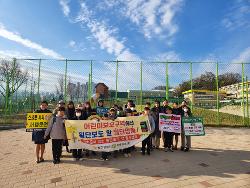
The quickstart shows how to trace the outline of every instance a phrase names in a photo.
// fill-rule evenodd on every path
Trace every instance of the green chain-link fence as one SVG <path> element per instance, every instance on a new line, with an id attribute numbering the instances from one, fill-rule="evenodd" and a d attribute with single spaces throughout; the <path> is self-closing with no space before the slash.
<path id="1" fill-rule="evenodd" d="M 62 60 L 40 59 L 0 59 L 0 123 L 4 123 L 24 118 L 26 112 L 31 112 L 38 107 L 41 100 L 48 100 L 50 108 L 54 108 L 58 100 L 63 100 L 66 102 L 72 100 L 76 103 L 81 103 L 89 100 L 97 91 L 105 101 L 107 106 L 114 104 L 124 105 L 128 99 L 134 100 L 137 106 L 137 110 L 142 110 L 146 102 L 153 103 L 156 99 L 161 101 L 168 99 L 170 104 L 174 102 L 181 103 L 182 99 L 188 101 L 194 115 L 203 116 L 206 125 L 216 125 L 249 126 L 249 83 L 250 63 L 188 62 L 158 62 L 138 61 L 134 62 L 124 61 L 103 61 L 81 60 Z"/>

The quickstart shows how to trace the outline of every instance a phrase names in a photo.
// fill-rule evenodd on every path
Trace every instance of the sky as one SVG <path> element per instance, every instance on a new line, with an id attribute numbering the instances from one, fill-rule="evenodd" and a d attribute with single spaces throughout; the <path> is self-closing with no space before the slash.
<path id="1" fill-rule="evenodd" d="M 75 59 L 104 61 L 105 60 L 144 61 L 189 61 L 205 62 L 216 61 L 229 63 L 234 62 L 250 62 L 250 0 L 212 0 L 208 1 L 194 0 L 35 0 L 0 0 L 0 57 L 35 58 L 58 59 Z M 110 71 L 110 77 L 114 77 L 116 68 L 107 66 L 102 70 L 99 65 L 99 71 Z M 121 65 L 125 72 L 130 71 L 130 67 Z M 156 67 L 149 65 L 149 73 L 151 69 Z M 164 83 L 164 76 L 160 81 L 155 80 Z M 174 72 L 175 67 L 169 68 Z M 152 75 L 148 74 L 149 81 Z M 208 69 L 213 65 L 207 65 Z M 125 79 L 127 75 L 122 75 Z"/>
<path id="2" fill-rule="evenodd" d="M 20 1 L 14 0 L 0 0 L 0 56 L 7 56 L 60 59 L 65 58 L 71 59 L 122 60 L 203 61 L 213 60 L 226 62 L 237 61 L 250 61 L 250 0 L 215 0 L 207 1 L 191 0 L 187 1 L 183 0 L 70 0 L 24 0 Z"/>

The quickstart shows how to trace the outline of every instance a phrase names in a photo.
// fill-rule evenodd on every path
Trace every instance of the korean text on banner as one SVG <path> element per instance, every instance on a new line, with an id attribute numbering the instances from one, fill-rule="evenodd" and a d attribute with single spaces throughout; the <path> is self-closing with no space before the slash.
<path id="1" fill-rule="evenodd" d="M 79 149 L 83 148 L 95 151 L 104 151 L 108 152 L 126 148 L 130 147 L 138 143 L 147 138 L 150 133 L 150 127 L 149 123 L 148 116 L 132 116 L 130 117 L 119 117 L 113 121 L 114 120 L 66 120 L 65 122 L 67 137 L 69 141 L 69 145 L 70 149 Z"/>
<path id="2" fill-rule="evenodd" d="M 159 130 L 161 131 L 177 133 L 181 133 L 181 115 L 168 114 L 160 113 L 159 116 Z"/>
<path id="3" fill-rule="evenodd" d="M 26 131 L 33 131 L 35 129 L 46 129 L 48 127 L 48 123 L 52 115 L 52 113 L 27 113 L 26 127 Z"/>
<path id="4" fill-rule="evenodd" d="M 187 118 L 183 118 L 182 120 L 184 132 L 186 136 L 204 136 L 205 134 L 205 132 L 203 122 L 203 118 L 201 117 L 185 117 Z"/>

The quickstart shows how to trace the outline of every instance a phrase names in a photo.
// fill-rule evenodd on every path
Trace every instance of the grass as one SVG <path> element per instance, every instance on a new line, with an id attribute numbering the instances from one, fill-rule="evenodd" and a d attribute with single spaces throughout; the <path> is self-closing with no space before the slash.
<path id="1" fill-rule="evenodd" d="M 218 126 L 218 127 L 223 126 L 231 126 L 229 127 L 235 126 L 239 127 L 243 126 L 247 126 L 247 122 L 250 122 L 250 119 L 245 118 L 245 125 L 243 125 L 243 118 L 242 116 L 234 115 L 226 113 L 219 112 L 219 125 L 217 123 L 217 112 L 211 110 L 199 108 L 194 108 L 193 111 L 193 115 L 203 117 L 204 123 L 205 125 L 214 126 Z"/>
<path id="2" fill-rule="evenodd" d="M 26 119 L 26 114 L 15 114 L 13 115 L 1 115 L 0 118 L 0 127 L 1 125 L 14 124 L 12 125 L 19 124 L 24 124 Z"/>

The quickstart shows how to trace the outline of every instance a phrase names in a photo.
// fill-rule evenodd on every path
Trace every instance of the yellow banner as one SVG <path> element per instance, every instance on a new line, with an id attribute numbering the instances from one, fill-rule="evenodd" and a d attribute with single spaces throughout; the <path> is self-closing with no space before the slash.
<path id="1" fill-rule="evenodd" d="M 70 149 L 79 149 L 83 148 L 95 151 L 107 151 L 107 152 L 126 148 L 130 147 L 138 143 L 147 138 L 151 131 L 149 123 L 148 116 L 132 116 L 128 117 L 119 117 L 114 120 L 66 120 L 65 122 L 67 137 L 69 141 L 69 145 Z"/>
<path id="2" fill-rule="evenodd" d="M 52 115 L 52 113 L 27 113 L 26 130 L 27 131 L 31 131 L 35 129 L 46 129 L 48 127 L 48 123 Z"/>

